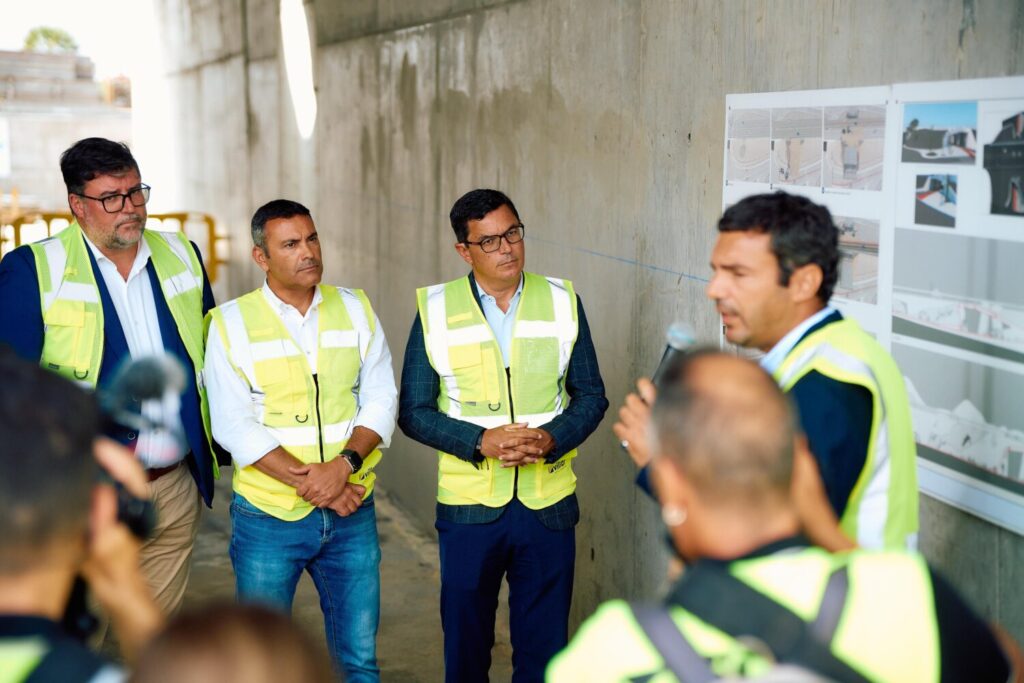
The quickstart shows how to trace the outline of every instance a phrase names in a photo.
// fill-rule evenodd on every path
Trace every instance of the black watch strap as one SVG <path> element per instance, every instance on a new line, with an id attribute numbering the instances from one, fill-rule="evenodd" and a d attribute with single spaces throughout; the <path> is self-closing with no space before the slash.
<path id="1" fill-rule="evenodd" d="M 341 451 L 340 456 L 346 460 L 352 469 L 353 474 L 357 472 L 362 468 L 363 462 L 362 458 L 355 450 L 347 448 Z"/>

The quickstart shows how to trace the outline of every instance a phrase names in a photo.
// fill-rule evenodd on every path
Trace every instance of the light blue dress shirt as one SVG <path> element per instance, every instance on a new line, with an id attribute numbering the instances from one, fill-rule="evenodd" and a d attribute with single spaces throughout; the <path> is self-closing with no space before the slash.
<path id="1" fill-rule="evenodd" d="M 519 286 L 510 301 L 507 311 L 503 312 L 497 304 L 495 297 L 488 294 L 477 284 L 480 301 L 483 313 L 499 344 L 506 369 L 510 364 L 510 349 L 517 308 L 520 301 L 524 280 L 521 275 Z"/>

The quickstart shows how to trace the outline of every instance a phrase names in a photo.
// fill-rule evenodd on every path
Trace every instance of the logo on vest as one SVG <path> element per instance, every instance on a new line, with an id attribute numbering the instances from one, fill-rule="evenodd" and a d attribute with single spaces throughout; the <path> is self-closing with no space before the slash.
<path id="1" fill-rule="evenodd" d="M 566 465 L 568 461 L 564 459 L 557 462 L 548 468 L 548 473 L 552 474 L 561 469 Z"/>

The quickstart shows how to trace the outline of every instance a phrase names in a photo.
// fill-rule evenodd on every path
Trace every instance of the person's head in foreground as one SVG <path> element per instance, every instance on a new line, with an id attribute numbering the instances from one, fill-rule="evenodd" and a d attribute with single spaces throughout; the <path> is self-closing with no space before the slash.
<path id="1" fill-rule="evenodd" d="M 134 683 L 280 683 L 287 681 L 310 683 L 332 683 L 337 680 L 324 650 L 318 647 L 285 615 L 261 606 L 226 603 L 215 603 L 193 612 L 184 613 L 173 620 L 144 650 L 131 679 Z"/>

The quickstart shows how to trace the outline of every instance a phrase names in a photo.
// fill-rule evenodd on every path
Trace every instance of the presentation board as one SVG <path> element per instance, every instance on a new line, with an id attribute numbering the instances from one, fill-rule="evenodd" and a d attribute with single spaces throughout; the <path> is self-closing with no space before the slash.
<path id="1" fill-rule="evenodd" d="M 727 95 L 722 208 L 752 194 L 781 190 L 802 195 L 829 207 L 840 234 L 840 274 L 832 305 L 860 322 L 895 358 L 903 374 L 910 399 L 918 457 L 919 484 L 922 492 L 1024 535 L 1024 275 L 1015 271 L 1024 268 L 1024 78 L 1015 77 L 792 92 Z"/>

